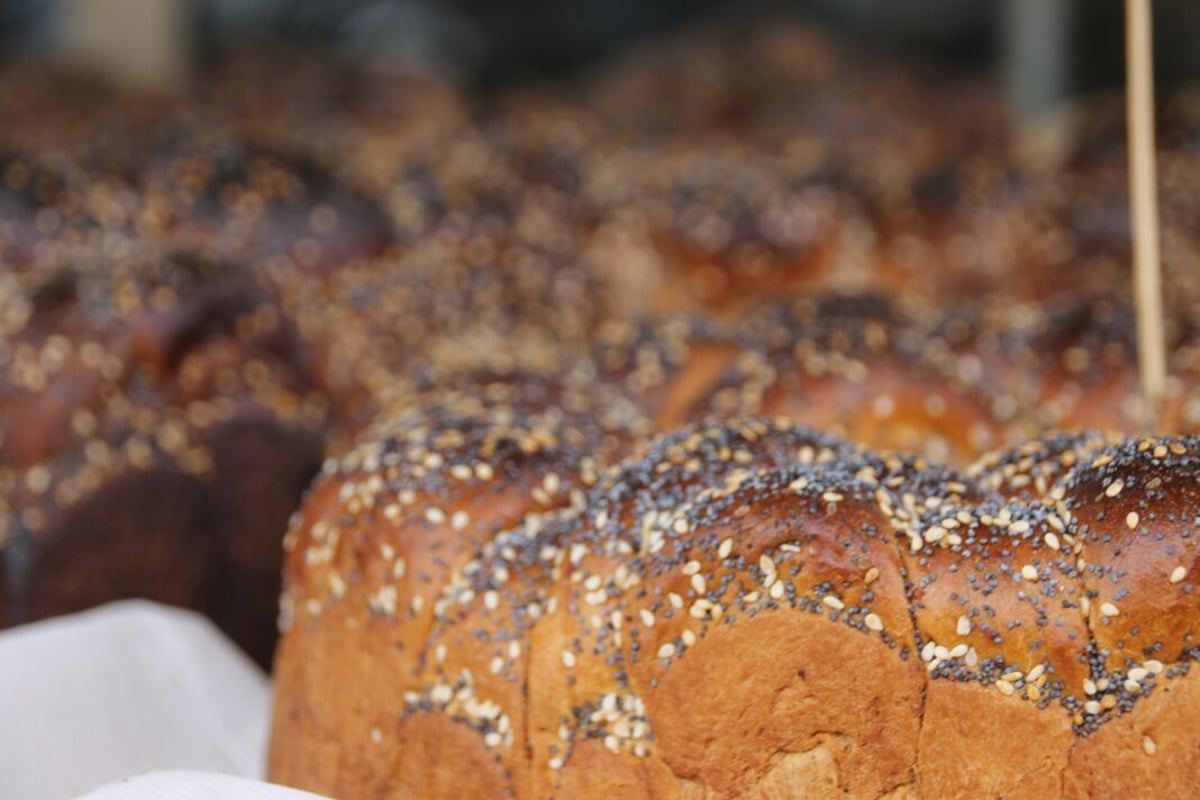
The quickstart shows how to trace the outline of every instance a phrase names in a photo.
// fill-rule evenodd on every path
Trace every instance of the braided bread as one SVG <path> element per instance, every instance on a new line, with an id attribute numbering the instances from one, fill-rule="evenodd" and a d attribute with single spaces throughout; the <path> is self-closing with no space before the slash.
<path id="1" fill-rule="evenodd" d="M 907 796 L 1096 796 L 1125 791 L 1183 798 L 1198 767 L 1190 666 L 1198 615 L 1189 577 L 1195 566 L 1197 442 L 1191 439 L 1108 440 L 1092 434 L 1034 440 L 958 473 L 915 458 L 878 454 L 782 421 L 712 423 L 666 435 L 608 470 L 580 469 L 579 457 L 539 450 L 520 457 L 491 456 L 468 423 L 433 408 L 416 429 L 421 443 L 392 434 L 369 440 L 325 472 L 289 535 L 271 775 L 281 782 L 344 796 L 680 797 Z M 557 488 L 575 486 L 571 500 L 548 497 L 547 477 Z M 527 428 L 499 434 L 514 454 Z M 438 436 L 453 444 L 430 451 Z"/>

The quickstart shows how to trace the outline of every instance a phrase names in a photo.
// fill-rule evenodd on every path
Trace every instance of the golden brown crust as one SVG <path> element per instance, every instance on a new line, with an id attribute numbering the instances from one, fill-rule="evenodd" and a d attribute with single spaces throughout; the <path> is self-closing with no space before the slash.
<path id="1" fill-rule="evenodd" d="M 491 680 L 502 688 L 511 683 L 490 668 L 496 656 L 478 640 L 459 641 L 456 646 L 475 678 L 444 669 L 431 640 L 474 599 L 485 631 L 501 598 L 470 588 L 480 566 L 501 532 L 519 524 L 527 515 L 579 506 L 582 488 L 596 482 L 604 463 L 626 451 L 644 421 L 633 412 L 621 418 L 616 405 L 565 387 L 546 403 L 546 384 L 517 378 L 496 380 L 458 395 L 444 393 L 416 401 L 411 410 L 375 427 L 375 437 L 328 466 L 284 545 L 288 550 L 282 624 L 295 634 L 280 650 L 277 680 L 298 690 L 275 708 L 281 731 L 275 753 L 283 747 L 291 730 L 301 745 L 312 741 L 301 734 L 312 726 L 328 730 L 348 727 L 356 740 L 391 742 L 402 732 L 443 728 L 443 714 L 466 721 L 470 741 L 454 750 L 478 748 L 480 735 L 513 736 L 514 720 L 500 721 L 473 699 L 478 687 Z M 409 751 L 387 750 L 397 766 L 395 775 L 374 772 L 374 780 L 393 791 L 422 784 L 425 768 Z M 310 669 L 296 664 L 289 653 L 331 648 L 330 659 L 345 662 L 341 668 Z M 304 782 L 306 762 L 271 758 L 287 782 Z M 355 657 L 360 649 L 385 648 L 386 661 L 374 666 Z M 330 692 L 326 682 L 345 669 L 355 675 L 342 692 Z M 491 777 L 481 771 L 477 779 L 513 784 L 503 767 Z M 359 642 L 348 651 L 335 643 L 348 634 Z M 370 751 L 361 756 L 365 765 L 374 764 Z M 512 658 L 515 667 L 523 667 L 519 651 Z M 386 532 L 381 541 L 372 534 L 381 527 Z"/>
<path id="2" fill-rule="evenodd" d="M 1127 441 L 1108 446 L 1097 436 L 1054 437 L 984 461 L 977 479 L 909 458 L 877 455 L 781 421 L 750 420 L 677 431 L 593 482 L 569 507 L 534 512 L 505 526 L 506 512 L 486 496 L 474 497 L 498 523 L 446 572 L 418 652 L 403 657 L 355 632 L 371 624 L 363 608 L 330 623 L 329 610 L 293 623 L 280 654 L 272 775 L 283 781 L 338 794 L 375 786 L 421 794 L 450 774 L 468 774 L 471 788 L 522 797 L 599 796 L 606 790 L 650 797 L 750 797 L 810 784 L 816 794 L 966 796 L 977 787 L 997 796 L 1060 796 L 1082 781 L 1109 781 L 1091 765 L 1114 746 L 1138 749 L 1176 714 L 1190 664 L 1190 605 L 1162 612 L 1165 596 L 1186 604 L 1186 584 L 1167 573 L 1144 605 L 1122 595 L 1127 608 L 1106 623 L 1095 610 L 1126 582 L 1141 595 L 1139 572 L 1120 565 L 1129 557 L 1152 572 L 1186 551 L 1195 503 L 1186 489 L 1166 495 L 1167 485 L 1193 483 L 1192 440 Z M 1122 502 L 1169 502 L 1171 511 L 1144 521 L 1146 555 L 1099 530 L 1108 514 L 1127 514 Z M 333 730 L 359 731 L 337 751 L 361 778 L 323 775 L 304 753 L 319 753 Z M 309 582 L 314 542 L 293 552 L 293 593 Z M 305 667 L 314 653 L 347 665 L 337 674 Z M 1079 554 L 1106 546 L 1101 567 L 1080 566 Z M 1184 747 L 1180 729 L 1159 732 L 1165 747 Z M 436 746 L 446 766 L 423 764 L 419 755 Z M 362 606 L 367 587 L 350 584 L 345 597 Z M 1148 775 L 1152 785 L 1171 791 L 1175 777 Z M 1120 492 L 1105 489 L 1118 472 L 1129 485 Z M 303 718 L 321 705 L 329 723 Z M 367 545 L 364 576 L 379 558 Z M 362 528 L 346 516 L 340 536 Z"/>
<path id="3" fill-rule="evenodd" d="M 1076 742 L 1068 716 L 1047 712 L 1014 696 L 1007 696 L 979 684 L 941 681 L 930 684 L 921 724 L 921 753 L 917 768 L 921 797 L 938 798 L 998 797 L 1027 798 L 1063 797 L 1063 775 L 1072 745 Z"/>
<path id="4" fill-rule="evenodd" d="M 1128 673 L 1152 659 L 1165 663 L 1189 659 L 1197 620 L 1197 601 L 1193 591 L 1197 554 L 1195 509 L 1200 501 L 1197 483 L 1196 441 L 1192 439 L 1131 439 L 1105 451 L 1074 472 L 1065 487 L 1078 528 L 1077 565 L 1090 601 L 1088 613 L 1097 651 L 1094 671 L 1118 684 L 1128 680 Z M 1139 695 L 1138 673 L 1127 688 Z"/>

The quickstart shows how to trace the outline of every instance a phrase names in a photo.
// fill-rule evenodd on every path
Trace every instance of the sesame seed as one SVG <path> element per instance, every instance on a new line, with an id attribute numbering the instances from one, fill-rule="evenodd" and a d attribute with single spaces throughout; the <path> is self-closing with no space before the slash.
<path id="1" fill-rule="evenodd" d="M 1012 696 L 1015 691 L 1013 684 L 1003 679 L 995 682 L 995 687 L 1003 694 L 1007 696 Z"/>
<path id="2" fill-rule="evenodd" d="M 1147 756 L 1154 756 L 1157 752 L 1157 746 L 1154 740 L 1148 735 L 1144 735 L 1142 742 L 1142 749 Z"/>
<path id="3" fill-rule="evenodd" d="M 1176 567 L 1172 572 L 1169 579 L 1172 584 L 1180 583 L 1185 577 L 1187 573 L 1187 568 L 1181 565 Z"/>
<path id="4" fill-rule="evenodd" d="M 1021 574 L 1022 578 L 1028 581 L 1035 582 L 1039 580 L 1038 570 L 1032 565 L 1024 565 L 1021 569 Z"/>
<path id="5" fill-rule="evenodd" d="M 1103 617 L 1113 617 L 1118 616 L 1120 612 L 1117 606 L 1110 602 L 1103 602 L 1100 607 L 1100 612 Z"/>
<path id="6" fill-rule="evenodd" d="M 653 613 L 647 609 L 641 609 L 639 612 L 639 617 L 643 625 L 647 627 L 653 627 L 655 623 L 655 617 Z"/>
<path id="7" fill-rule="evenodd" d="M 801 492 L 807 488 L 808 484 L 808 480 L 802 477 L 796 479 L 789 484 L 789 489 L 794 492 Z"/>
<path id="8" fill-rule="evenodd" d="M 1132 511 L 1127 514 L 1125 521 L 1127 526 L 1130 530 L 1136 529 L 1140 520 L 1139 514 L 1135 511 Z"/>
<path id="9" fill-rule="evenodd" d="M 564 650 L 562 653 L 562 662 L 565 667 L 569 669 L 575 667 L 577 659 L 574 653 L 568 650 Z"/>
<path id="10" fill-rule="evenodd" d="M 870 567 L 864 575 L 864 581 L 866 584 L 870 584 L 878 579 L 880 573 L 877 567 Z"/>
<path id="11" fill-rule="evenodd" d="M 484 593 L 484 603 L 487 609 L 495 611 L 499 604 L 499 597 L 497 592 L 493 590 L 490 590 Z"/>
<path id="12" fill-rule="evenodd" d="M 382 731 L 378 728 L 372 728 L 370 731 L 370 737 L 373 743 L 377 744 L 381 743 L 383 739 L 383 735 Z"/>
<path id="13" fill-rule="evenodd" d="M 1058 536 L 1052 532 L 1047 532 L 1044 537 L 1044 541 L 1048 547 L 1057 552 L 1060 548 L 1060 541 Z"/>
<path id="14" fill-rule="evenodd" d="M 692 560 L 686 563 L 683 568 L 683 572 L 685 575 L 692 576 L 697 574 L 701 568 L 700 561 Z"/>
<path id="15" fill-rule="evenodd" d="M 760 556 L 758 564 L 765 575 L 775 575 L 777 570 L 775 563 L 769 556 L 764 554 L 765 555 Z"/>
<path id="16" fill-rule="evenodd" d="M 30 468 L 25 477 L 26 487 L 32 492 L 36 494 L 43 494 L 49 489 L 52 479 L 50 471 L 44 466 L 40 465 Z"/>
<path id="17" fill-rule="evenodd" d="M 972 628 L 970 621 L 964 614 L 958 618 L 956 626 L 956 633 L 960 636 L 965 636 L 969 634 Z"/>
<path id="18" fill-rule="evenodd" d="M 719 545 L 717 553 L 719 558 L 723 560 L 727 558 L 731 554 L 733 546 L 733 538 L 726 538 Z"/>
<path id="19" fill-rule="evenodd" d="M 1030 523 L 1026 520 L 1019 520 L 1010 524 L 1009 531 L 1014 534 L 1021 534 L 1030 531 Z"/>
<path id="20" fill-rule="evenodd" d="M 1039 664 L 1030 669 L 1026 676 L 1026 682 L 1036 682 L 1045 672 L 1045 664 Z"/>
<path id="21" fill-rule="evenodd" d="M 1144 667 L 1136 667 L 1129 670 L 1128 675 L 1129 680 L 1131 680 L 1140 683 L 1150 674 L 1148 669 Z"/>
<path id="22" fill-rule="evenodd" d="M 685 629 L 681 634 L 681 638 L 685 645 L 689 647 L 694 646 L 696 642 L 696 637 L 694 632 L 689 629 Z"/>
<path id="23" fill-rule="evenodd" d="M 883 623 L 880 617 L 874 613 L 867 613 L 864 618 L 864 625 L 870 630 L 877 632 L 881 632 L 883 629 Z"/>
<path id="24" fill-rule="evenodd" d="M 1143 663 L 1143 667 L 1151 674 L 1159 674 L 1163 671 L 1164 667 L 1161 661 L 1156 660 L 1148 660 Z"/>
<path id="25" fill-rule="evenodd" d="M 706 582 L 703 576 L 698 574 L 693 574 L 691 577 L 691 584 L 692 588 L 697 594 L 702 595 L 706 592 Z"/>
<path id="26" fill-rule="evenodd" d="M 664 644 L 658 649 L 657 654 L 659 658 L 664 660 L 672 658 L 675 654 L 676 648 L 673 643 L 668 642 Z"/>
<path id="27" fill-rule="evenodd" d="M 431 507 L 426 510 L 425 515 L 426 520 L 431 524 L 438 525 L 446 522 L 446 516 L 444 511 L 436 507 Z"/>
<path id="28" fill-rule="evenodd" d="M 1092 715 L 1098 715 L 1101 710 L 1100 705 L 1096 700 L 1092 700 L 1085 702 L 1084 707 L 1085 712 Z"/>
<path id="29" fill-rule="evenodd" d="M 1120 479 L 1116 479 L 1105 488 L 1104 493 L 1108 498 L 1113 498 L 1120 494 L 1124 487 L 1124 482 Z"/>
<path id="30" fill-rule="evenodd" d="M 768 591 L 769 596 L 773 599 L 776 600 L 782 599 L 786 591 L 784 582 L 780 581 L 773 583 Z"/>
<path id="31" fill-rule="evenodd" d="M 843 610 L 845 606 L 842 600 L 832 595 L 827 595 L 822 598 L 822 602 L 828 607 L 837 611 Z"/>
<path id="32" fill-rule="evenodd" d="M 1136 694 L 1140 692 L 1142 687 L 1139 682 L 1131 679 L 1126 679 L 1123 684 L 1124 689 L 1131 694 Z"/>
<path id="33" fill-rule="evenodd" d="M 682 609 L 684 605 L 683 598 L 677 593 L 672 592 L 668 594 L 668 600 L 674 609 Z"/>
<path id="34" fill-rule="evenodd" d="M 827 491 L 822 494 L 822 499 L 830 503 L 835 503 L 843 499 L 843 495 L 837 492 L 831 491 Z"/>

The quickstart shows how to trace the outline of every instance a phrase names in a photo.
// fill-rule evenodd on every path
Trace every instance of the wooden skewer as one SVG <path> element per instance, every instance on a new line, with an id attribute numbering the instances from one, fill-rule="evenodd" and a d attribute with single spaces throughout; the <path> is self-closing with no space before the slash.
<path id="1" fill-rule="evenodd" d="M 1162 309 L 1154 132 L 1154 109 L 1152 48 L 1151 0 L 1126 0 L 1127 113 L 1132 232 L 1134 255 L 1134 281 L 1140 370 L 1143 394 L 1151 422 L 1155 421 L 1158 404 L 1165 392 L 1167 375 Z"/>

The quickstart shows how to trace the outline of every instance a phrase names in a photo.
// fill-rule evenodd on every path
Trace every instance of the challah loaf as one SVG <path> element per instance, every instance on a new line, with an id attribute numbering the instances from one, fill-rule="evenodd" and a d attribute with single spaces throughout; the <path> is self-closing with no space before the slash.
<path id="1" fill-rule="evenodd" d="M 1036 440 L 958 474 L 914 458 L 877 454 L 781 421 L 749 420 L 680 430 L 607 471 L 585 475 L 573 501 L 552 509 L 535 475 L 570 476 L 572 458 L 524 472 L 489 461 L 487 450 L 456 436 L 425 478 L 411 473 L 432 452 L 392 437 L 369 440 L 344 462 L 327 470 L 290 535 L 270 772 L 275 780 L 336 795 L 574 797 L 1095 796 L 1127 791 L 1186 797 L 1197 767 L 1190 646 L 1199 618 L 1191 587 L 1197 444 L 1191 439 L 1123 440 L 1110 445 L 1093 435 Z M 488 475 L 511 474 L 507 487 L 525 497 L 521 508 L 481 498 L 475 484 L 480 462 Z M 427 480 L 460 471 L 464 479 L 431 498 Z M 446 527 L 447 508 L 470 522 L 466 536 Z M 380 458 L 389 451 L 409 466 L 389 467 Z M 423 430 L 446 434 L 433 415 Z"/>

